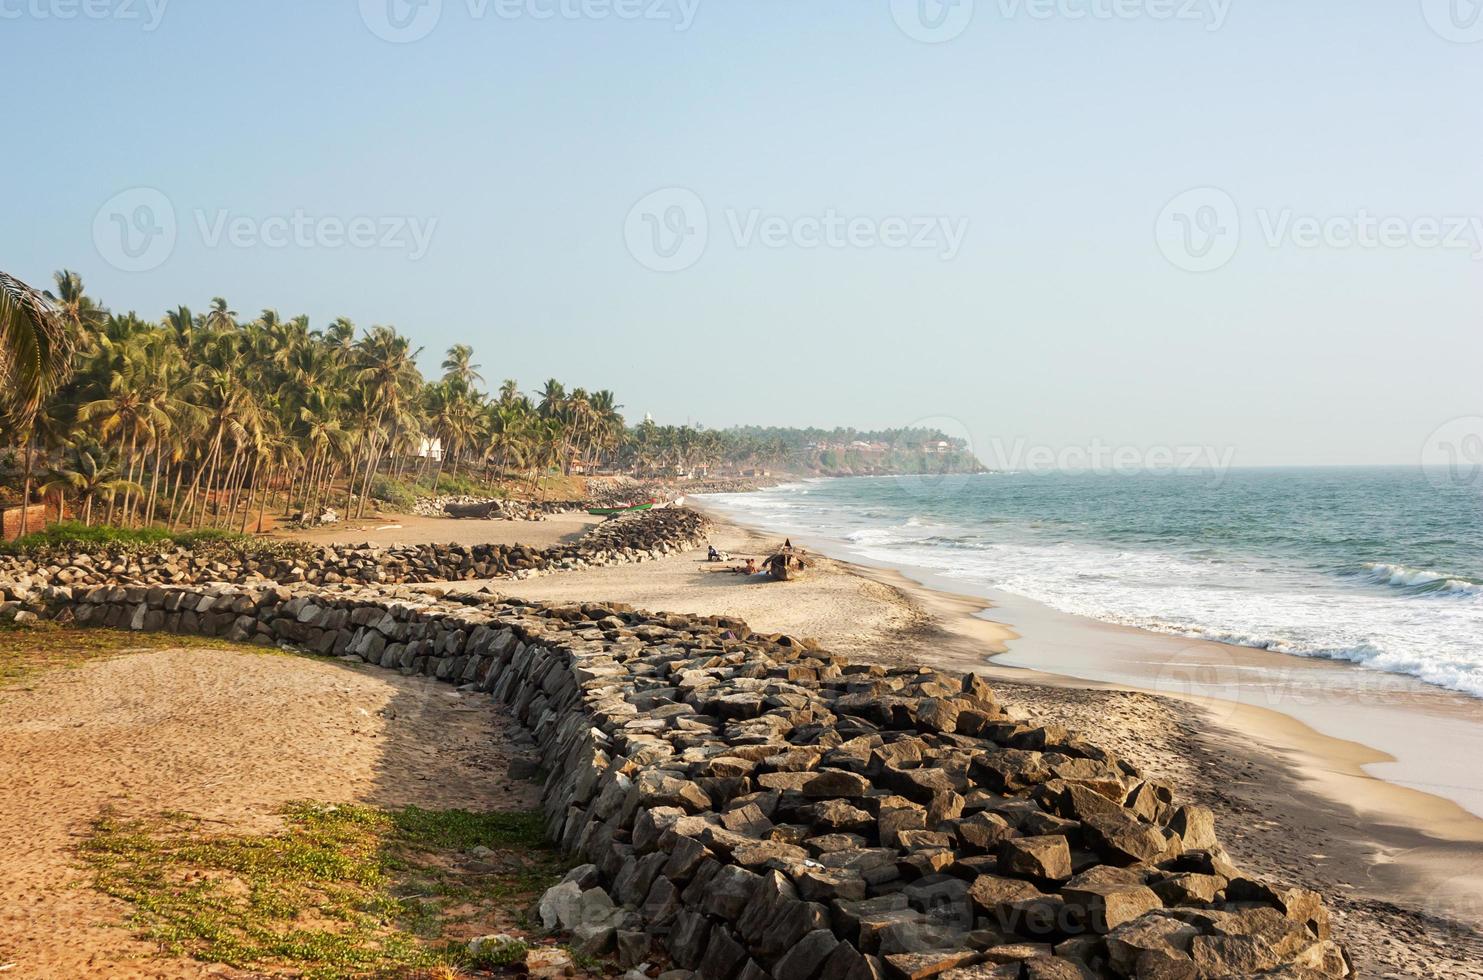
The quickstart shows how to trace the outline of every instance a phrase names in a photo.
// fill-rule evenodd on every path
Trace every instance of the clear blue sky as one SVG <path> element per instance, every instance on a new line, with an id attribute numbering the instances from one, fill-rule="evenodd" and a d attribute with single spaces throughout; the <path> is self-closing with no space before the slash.
<path id="1" fill-rule="evenodd" d="M 934 416 L 958 420 L 977 442 L 1230 446 L 1238 464 L 1416 462 L 1430 432 L 1454 417 L 1483 415 L 1483 237 L 1483 181 L 1483 41 L 1483 25 L 1446 18 L 1448 0 L 987 0 L 946 10 L 937 36 L 910 1 L 816 0 L 587 0 L 587 17 L 581 0 L 442 0 L 441 10 L 390 0 L 169 2 L 155 25 L 147 0 L 73 0 L 0 0 L 0 47 L 22 131 L 4 154 L 0 267 L 38 284 L 69 266 L 111 307 L 156 318 L 169 306 L 227 296 L 234 309 L 395 324 L 434 354 L 456 341 L 475 344 L 486 376 L 614 388 L 630 414 L 677 422 L 889 426 Z M 140 272 L 120 269 L 116 220 L 132 220 L 138 192 L 115 220 L 104 204 L 140 186 L 161 192 L 175 216 L 176 243 Z M 1296 232 L 1266 240 L 1284 213 L 1343 225 L 1363 213 L 1405 220 L 1401 246 L 1300 246 Z M 1196 274 L 1169 257 L 1168 229 L 1221 230 L 1232 213 L 1241 226 L 1241 247 L 1217 270 Z M 686 224 L 698 199 L 708 230 L 703 254 L 681 271 L 655 271 L 640 242 Z M 858 241 L 803 247 L 829 213 L 863 220 Z M 300 214 L 317 222 L 307 244 L 267 247 L 274 221 Z M 371 217 L 387 248 L 338 243 L 333 223 Z M 1426 218 L 1458 226 L 1470 248 L 1426 248 Z M 897 216 L 932 248 L 886 247 Z M 424 254 L 388 220 L 410 217 L 431 234 Z M 426 37 L 389 43 L 387 11 Z M 1218 188 L 1192 200 L 1185 218 L 1164 209 L 1190 188 Z M 631 210 L 648 195 L 669 188 L 652 217 Z M 754 218 L 790 229 L 769 246 Z M 243 218 L 241 245 L 214 231 Z M 963 234 L 949 256 L 943 227 Z M 1191 249 L 1194 264 L 1224 252 Z"/>

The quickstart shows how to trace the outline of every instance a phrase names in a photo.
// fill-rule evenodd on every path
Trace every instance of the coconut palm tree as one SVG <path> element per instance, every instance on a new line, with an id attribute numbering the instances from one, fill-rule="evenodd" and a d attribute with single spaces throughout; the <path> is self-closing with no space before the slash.
<path id="1" fill-rule="evenodd" d="M 83 329 L 95 321 L 95 306 L 86 298 L 76 273 L 65 273 L 69 299 L 61 303 L 6 273 L 0 271 L 0 411 L 4 429 L 13 434 L 16 442 L 25 446 L 20 534 L 27 531 L 35 451 L 33 435 L 36 417 L 48 396 L 62 384 L 71 369 L 72 355 Z M 59 272 L 58 284 L 65 280 Z"/>
<path id="2" fill-rule="evenodd" d="M 121 493 L 136 492 L 141 489 L 139 485 L 120 476 L 118 466 L 106 450 L 93 447 L 73 449 L 63 464 L 53 469 L 41 488 L 43 495 L 55 493 L 64 495 L 70 491 L 76 496 L 85 524 L 91 524 L 93 503 L 96 498 L 111 501 Z"/>
<path id="3" fill-rule="evenodd" d="M 494 401 L 484 395 L 476 355 L 468 344 L 449 348 L 440 381 L 425 383 L 417 367 L 418 348 L 393 328 L 381 325 L 361 334 L 343 317 L 316 331 L 306 317 L 285 317 L 270 308 L 245 321 L 219 296 L 199 313 L 177 304 L 152 322 L 133 313 L 113 315 L 87 294 L 77 273 L 64 270 L 56 275 L 55 295 L 33 290 L 11 277 L 0 278 L 5 321 L 0 336 L 0 420 L 5 441 L 54 470 L 70 496 L 82 500 L 64 472 L 83 475 L 89 519 L 246 528 L 274 502 L 311 511 L 343 495 L 349 509 L 359 493 L 361 513 L 378 479 L 396 479 L 421 460 L 421 480 L 435 476 L 421 449 L 425 435 L 438 438 L 446 449 L 443 466 L 458 474 L 479 465 L 489 479 L 527 480 L 534 491 L 546 471 L 609 458 L 638 459 L 611 392 L 568 388 L 555 378 L 544 383 L 534 406 L 513 380 L 503 382 Z M 69 376 L 50 356 L 73 352 L 77 370 Z M 647 451 L 669 452 L 677 434 L 657 449 L 650 439 Z M 106 515 L 95 513 L 97 500 L 109 507 Z M 23 495 L 30 499 L 30 465 Z"/>
<path id="4" fill-rule="evenodd" d="M 484 379 L 479 373 L 479 365 L 472 363 L 474 352 L 471 346 L 464 344 L 457 344 L 449 348 L 441 366 L 444 372 L 443 380 L 461 382 L 466 388 L 471 388 L 476 384 L 482 384 Z"/>

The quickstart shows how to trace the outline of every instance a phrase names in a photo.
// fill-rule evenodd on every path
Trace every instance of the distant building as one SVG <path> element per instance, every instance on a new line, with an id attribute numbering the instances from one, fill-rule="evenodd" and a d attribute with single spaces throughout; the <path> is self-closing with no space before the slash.
<path id="1" fill-rule="evenodd" d="M 421 441 L 418 453 L 418 457 L 441 461 L 443 457 L 443 452 L 440 439 L 429 439 L 424 437 Z"/>

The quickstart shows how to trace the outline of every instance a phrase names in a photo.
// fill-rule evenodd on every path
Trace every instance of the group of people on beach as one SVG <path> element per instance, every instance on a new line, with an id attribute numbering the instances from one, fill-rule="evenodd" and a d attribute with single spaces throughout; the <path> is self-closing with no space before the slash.
<path id="1" fill-rule="evenodd" d="M 800 549 L 795 549 L 790 539 L 785 539 L 783 546 L 774 554 L 763 561 L 760 567 L 756 558 L 747 557 L 743 564 L 727 567 L 724 571 L 750 577 L 765 572 L 780 580 L 786 579 L 790 568 L 803 569 L 807 567 L 803 557 L 805 553 Z M 707 561 L 711 563 L 722 563 L 730 557 L 719 551 L 714 545 L 708 545 Z"/>

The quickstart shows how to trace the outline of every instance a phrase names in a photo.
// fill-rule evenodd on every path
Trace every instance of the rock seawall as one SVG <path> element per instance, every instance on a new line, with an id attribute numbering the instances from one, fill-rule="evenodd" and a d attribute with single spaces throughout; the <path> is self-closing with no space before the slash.
<path id="1" fill-rule="evenodd" d="M 490 512 L 483 519 L 518 521 L 540 521 L 549 516 L 584 510 L 584 504 L 580 501 L 530 501 L 466 495 L 441 495 L 432 497 L 420 497 L 411 508 L 414 515 L 428 517 L 455 517 L 448 510 L 449 505 L 460 506 L 487 506 Z"/>
<path id="2" fill-rule="evenodd" d="M 604 522 L 592 528 L 576 542 L 538 549 L 517 544 L 465 545 L 426 545 L 382 547 L 343 545 L 314 547 L 298 542 L 274 541 L 249 542 L 213 541 L 190 547 L 135 546 L 99 549 L 90 547 L 62 548 L 33 555 L 0 555 L 0 581 L 21 588 L 44 585 L 245 583 L 256 581 L 321 584 L 356 583 L 385 584 L 422 583 L 509 577 L 520 578 L 551 571 L 641 561 L 697 547 L 703 542 L 709 522 L 693 510 L 678 508 L 646 512 Z"/>
<path id="3" fill-rule="evenodd" d="M 1353 973 L 1316 893 L 1243 877 L 1220 847 L 1209 811 L 1179 803 L 1169 788 L 1074 733 L 1010 717 L 981 678 L 936 671 L 853 664 L 789 637 L 754 634 L 738 619 L 645 614 L 620 605 L 553 606 L 385 589 L 221 585 L 175 587 L 114 584 L 85 588 L 49 585 L 31 591 L 23 610 L 62 621 L 289 645 L 433 677 L 489 693 L 531 730 L 540 748 L 529 768 L 545 773 L 544 806 L 548 833 L 567 851 L 590 861 L 544 898 L 540 914 L 591 953 L 615 950 L 627 966 L 663 947 L 679 967 L 707 980 L 905 978 L 1067 978 L 1344 977 Z"/>

